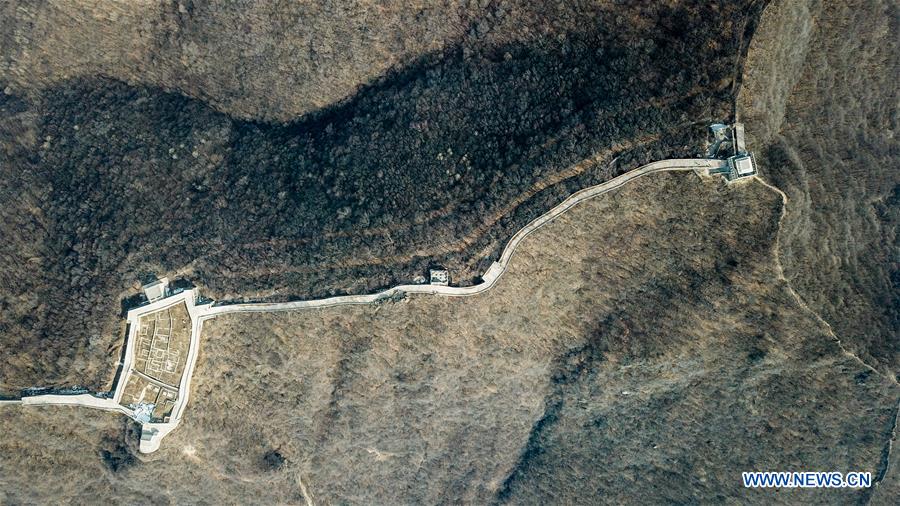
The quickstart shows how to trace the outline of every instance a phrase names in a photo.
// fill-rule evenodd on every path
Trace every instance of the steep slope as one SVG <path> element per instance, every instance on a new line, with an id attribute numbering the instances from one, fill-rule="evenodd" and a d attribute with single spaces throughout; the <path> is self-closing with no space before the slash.
<path id="1" fill-rule="evenodd" d="M 897 228 L 900 218 L 900 146 L 897 142 L 898 104 L 896 77 L 900 71 L 900 45 L 896 37 L 900 12 L 895 2 L 809 2 L 773 2 L 766 10 L 749 52 L 737 112 L 745 121 L 765 177 L 787 193 L 789 202 L 780 254 L 789 280 L 809 305 L 833 326 L 835 334 L 855 353 L 874 366 L 895 376 L 900 372 L 900 270 L 897 260 L 900 255 Z"/>
<path id="2" fill-rule="evenodd" d="M 858 491 L 810 490 L 752 492 L 741 487 L 742 470 L 801 468 L 876 471 L 900 389 L 841 350 L 811 313 L 799 305 L 778 275 L 773 254 L 781 197 L 759 183 L 730 186 L 687 173 L 644 177 L 620 191 L 583 203 L 525 240 L 494 290 L 472 298 L 413 296 L 399 302 L 288 313 L 232 315 L 207 322 L 187 418 L 156 455 L 130 458 L 134 442 L 114 417 L 72 410 L 8 408 L 0 411 L 0 450 L 21 456 L 0 461 L 0 489 L 8 502 L 50 502 L 88 492 L 95 501 L 127 496 L 135 503 L 184 499 L 209 502 L 396 504 L 461 502 L 490 503 L 644 504 L 665 502 L 854 503 L 864 497 Z M 30 472 L 58 459 L 68 464 L 56 471 L 57 480 L 29 481 Z"/>
<path id="3" fill-rule="evenodd" d="M 3 49 L 17 66 L 3 97 L 13 129 L 1 129 L 0 200 L 8 242 L 0 248 L 0 274 L 12 282 L 0 285 L 0 361 L 0 393 L 14 393 L 23 387 L 80 385 L 101 390 L 107 386 L 122 343 L 121 310 L 125 298 L 134 295 L 147 274 L 186 276 L 213 298 L 307 298 L 345 292 L 362 292 L 415 279 L 435 263 L 447 266 L 457 283 L 470 283 L 486 269 L 510 234 L 569 194 L 648 160 L 693 155 L 701 146 L 706 123 L 731 115 L 736 78 L 761 2 L 736 2 L 721 6 L 692 1 L 650 4 L 575 2 L 547 8 L 542 1 L 488 4 L 465 39 L 440 52 L 422 56 L 376 80 L 345 101 L 287 124 L 255 123 L 234 118 L 252 100 L 232 102 L 186 89 L 215 105 L 158 89 L 96 77 L 44 82 L 20 94 L 20 76 L 39 76 L 40 61 L 67 63 L 72 59 L 51 56 L 53 47 L 69 50 L 66 27 L 86 21 L 79 16 L 41 30 L 63 30 L 55 37 L 28 39 L 17 24 L 4 25 L 5 40 L 47 43 L 47 51 Z M 261 71 L 238 98 L 276 87 L 284 75 Z M 97 49 L 109 63 L 85 63 L 70 75 L 102 73 L 125 57 Z M 218 16 L 232 16 L 230 8 L 212 14 L 199 7 L 183 15 L 218 27 Z M 159 83 L 155 72 L 168 64 L 153 61 L 146 76 L 141 65 L 122 67 L 147 82 Z M 205 66 L 218 68 L 218 53 L 209 48 Z M 148 45 L 150 54 L 169 59 L 165 50 Z M 292 66 L 275 52 L 267 62 Z M 182 89 L 175 79 L 163 83 L 167 89 Z M 76 29 L 70 33 L 91 38 L 91 30 Z M 50 69 L 47 75 L 69 75 L 69 71 Z M 114 35 L 97 31 L 103 41 Z"/>

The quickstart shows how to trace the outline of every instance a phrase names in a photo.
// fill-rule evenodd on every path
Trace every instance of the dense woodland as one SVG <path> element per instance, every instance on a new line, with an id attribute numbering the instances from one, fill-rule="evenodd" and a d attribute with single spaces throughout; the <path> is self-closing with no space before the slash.
<path id="1" fill-rule="evenodd" d="M 456 283 L 473 283 L 514 231 L 574 191 L 651 160 L 699 153 L 708 122 L 730 118 L 742 55 L 763 2 L 595 5 L 591 3 L 548 6 L 525 3 L 515 6 L 495 5 L 471 20 L 471 30 L 457 44 L 388 73 L 347 100 L 285 124 L 241 121 L 180 93 L 97 77 L 69 81 L 33 97 L 1 94 L 0 213 L 4 230 L 0 253 L 0 362 L 0 392 L 10 394 L 23 387 L 77 385 L 107 388 L 122 338 L 121 304 L 149 274 L 184 276 L 217 300 L 305 298 L 364 291 L 411 280 L 436 263 L 449 267 Z"/>

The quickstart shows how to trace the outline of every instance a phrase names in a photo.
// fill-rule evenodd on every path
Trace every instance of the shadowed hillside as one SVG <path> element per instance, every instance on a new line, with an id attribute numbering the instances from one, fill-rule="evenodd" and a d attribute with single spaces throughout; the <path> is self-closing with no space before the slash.
<path id="1" fill-rule="evenodd" d="M 900 45 L 896 36 L 900 12 L 895 2 L 776 2 L 767 8 L 760 30 L 751 45 L 738 112 L 745 119 L 766 178 L 786 192 L 789 202 L 780 252 L 787 276 L 802 297 L 826 320 L 849 349 L 880 370 L 896 376 L 900 371 L 900 243 L 896 232 L 900 217 L 900 146 L 897 141 L 898 108 L 896 75 L 900 72 Z"/>
<path id="2" fill-rule="evenodd" d="M 115 416 L 65 408 L 0 409 L 0 451 L 18 456 L 0 462 L 0 501 L 45 503 L 86 494 L 100 502 L 126 496 L 139 503 L 185 498 L 198 502 L 353 504 L 654 504 L 667 503 L 856 504 L 866 497 L 858 490 L 811 489 L 752 491 L 742 488 L 740 472 L 749 469 L 833 469 L 877 472 L 885 441 L 890 437 L 899 388 L 840 350 L 814 315 L 800 306 L 778 276 L 773 254 L 781 203 L 778 194 L 756 182 L 727 186 L 719 178 L 702 180 L 690 173 L 652 175 L 578 206 L 524 240 L 494 289 L 471 298 L 410 295 L 401 301 L 306 311 L 228 315 L 206 322 L 186 418 L 152 456 L 134 455 L 136 439 Z M 27 477 L 41 471 L 54 472 L 58 480 L 32 480 Z"/>
<path id="3" fill-rule="evenodd" d="M 239 121 L 185 96 L 103 79 L 81 79 L 44 89 L 34 98 L 4 94 L 2 106 L 13 127 L 3 130 L 4 162 L 0 190 L 7 241 L 0 249 L 0 268 L 7 282 L 0 293 L 0 327 L 5 342 L 0 392 L 38 385 L 106 386 L 121 342 L 120 300 L 138 290 L 138 280 L 151 273 L 187 276 L 213 298 L 262 297 L 281 299 L 366 291 L 414 279 L 435 263 L 450 267 L 456 282 L 469 283 L 482 272 L 511 233 L 570 193 L 646 161 L 694 154 L 700 147 L 706 123 L 731 115 L 735 77 L 760 4 L 709 6 L 702 2 L 639 6 L 580 3 L 550 9 L 526 2 L 516 8 L 495 4 L 466 39 L 454 47 L 422 57 L 361 90 L 352 99 L 285 125 Z"/>

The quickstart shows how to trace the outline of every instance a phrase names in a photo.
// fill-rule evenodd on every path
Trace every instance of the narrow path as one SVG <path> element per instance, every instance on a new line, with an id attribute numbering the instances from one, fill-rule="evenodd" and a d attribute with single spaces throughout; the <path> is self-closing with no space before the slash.
<path id="1" fill-rule="evenodd" d="M 853 358 L 870 371 L 881 377 L 886 379 L 896 385 L 898 384 L 897 380 L 891 376 L 881 372 L 866 362 L 861 358 L 844 347 L 842 342 L 835 333 L 831 325 L 820 316 L 817 312 L 812 309 L 794 289 L 790 281 L 786 278 L 784 270 L 780 260 L 780 239 L 783 222 L 786 215 L 788 199 L 787 195 L 780 189 L 757 176 L 756 180 L 761 184 L 774 191 L 780 195 L 782 200 L 782 207 L 781 214 L 779 218 L 774 247 L 775 251 L 773 256 L 778 274 L 778 279 L 784 282 L 788 290 L 800 307 L 811 314 L 820 323 L 826 328 L 831 338 L 836 342 L 843 353 Z"/>
<path id="2" fill-rule="evenodd" d="M 855 354 L 846 349 L 829 323 L 822 318 L 817 312 L 812 309 L 794 289 L 790 282 L 786 277 L 780 259 L 780 239 L 783 222 L 787 212 L 788 197 L 782 190 L 757 176 L 755 180 L 780 195 L 782 200 L 782 207 L 777 228 L 773 255 L 779 280 L 783 281 L 788 290 L 799 306 L 808 312 L 827 329 L 829 335 L 837 344 L 839 348 L 844 354 L 853 358 L 868 370 L 898 386 L 896 378 L 891 375 L 882 373 Z M 898 417 L 900 413 L 900 403 L 898 403 L 893 419 L 893 425 L 887 441 L 884 446 L 881 458 L 876 468 L 876 477 L 871 487 L 867 489 L 862 502 L 866 504 L 870 503 L 874 493 L 887 476 L 891 469 L 891 458 L 895 439 L 897 435 Z"/>

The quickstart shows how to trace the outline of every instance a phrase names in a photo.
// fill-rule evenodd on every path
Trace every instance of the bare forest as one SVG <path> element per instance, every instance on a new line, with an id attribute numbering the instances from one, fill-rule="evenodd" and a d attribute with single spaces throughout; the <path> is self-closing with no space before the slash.
<path id="1" fill-rule="evenodd" d="M 0 294 L 0 332 L 4 337 L 0 390 L 10 395 L 25 387 L 78 385 L 102 390 L 112 378 L 111 366 L 122 343 L 121 307 L 149 274 L 185 277 L 215 300 L 312 298 L 341 293 L 359 293 L 413 280 L 431 265 L 445 265 L 458 283 L 470 283 L 487 267 L 513 232 L 572 192 L 648 161 L 698 153 L 708 122 L 730 118 L 741 60 L 761 5 L 756 3 L 611 5 L 582 2 L 554 6 L 527 2 L 482 9 L 455 43 L 420 56 L 362 85 L 354 95 L 284 123 L 249 121 L 176 91 L 178 82 L 162 87 L 111 80 L 98 62 L 100 72 L 59 81 L 48 78 L 29 88 L 12 71 L 0 101 L 4 121 L 0 212 L 5 230 L 0 259 L 5 281 Z M 9 37 L 9 68 L 22 70 L 16 62 L 19 38 Z M 85 27 L 62 24 L 53 33 L 62 40 Z M 38 66 L 51 77 L 54 67 Z"/>

